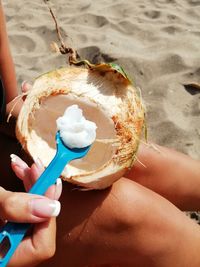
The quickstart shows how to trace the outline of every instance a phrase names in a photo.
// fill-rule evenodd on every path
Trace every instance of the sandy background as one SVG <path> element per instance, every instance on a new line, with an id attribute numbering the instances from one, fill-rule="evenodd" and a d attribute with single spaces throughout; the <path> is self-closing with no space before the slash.
<path id="1" fill-rule="evenodd" d="M 115 62 L 119 63 L 134 80 L 137 85 L 141 88 L 143 97 L 146 104 L 149 139 L 160 144 L 173 147 L 190 155 L 195 158 L 200 158 L 200 90 L 193 95 L 186 91 L 182 84 L 192 82 L 200 82 L 200 1 L 196 0 L 87 0 L 76 0 L 72 1 L 64 0 L 52 1 L 52 6 L 58 18 L 59 23 L 65 35 L 67 43 L 77 49 L 80 55 L 94 62 L 102 61 Z M 3 0 L 6 16 L 9 37 L 16 67 L 17 76 L 19 85 L 24 80 L 31 81 L 43 72 L 65 65 L 65 57 L 51 53 L 50 43 L 57 40 L 54 23 L 47 9 L 42 0 L 29 1 L 25 0 Z"/>

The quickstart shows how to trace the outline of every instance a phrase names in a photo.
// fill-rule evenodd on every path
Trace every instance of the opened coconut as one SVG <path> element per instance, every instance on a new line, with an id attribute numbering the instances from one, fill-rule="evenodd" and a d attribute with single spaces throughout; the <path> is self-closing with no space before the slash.
<path id="1" fill-rule="evenodd" d="M 136 90 L 123 70 L 118 65 L 112 64 L 99 64 L 97 65 L 88 65 L 88 68 L 68 67 L 58 69 L 42 75 L 35 80 L 32 90 L 29 93 L 19 115 L 16 130 L 17 137 L 25 150 L 29 153 L 31 157 L 40 159 L 45 167 L 50 163 L 56 152 L 56 145 L 55 138 L 57 130 L 56 125 L 56 121 L 58 117 L 62 116 L 66 108 L 74 104 L 78 105 L 83 111 L 84 117 L 89 120 L 95 122 L 97 126 L 96 139 L 86 157 L 73 161 L 67 165 L 62 174 L 62 179 L 80 186 L 90 189 L 101 189 L 109 186 L 123 175 L 127 169 L 131 167 L 134 161 L 139 142 L 144 120 L 144 110 L 140 98 L 137 94 Z"/>

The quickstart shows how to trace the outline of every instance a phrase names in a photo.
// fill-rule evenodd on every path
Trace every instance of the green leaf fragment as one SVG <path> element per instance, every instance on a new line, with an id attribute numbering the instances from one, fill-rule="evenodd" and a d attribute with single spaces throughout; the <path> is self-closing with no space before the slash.
<path id="1" fill-rule="evenodd" d="M 127 74 L 122 67 L 115 63 L 108 63 L 108 65 L 110 65 L 112 69 L 116 70 L 117 72 L 121 74 L 124 78 L 129 80 L 131 82 Z"/>

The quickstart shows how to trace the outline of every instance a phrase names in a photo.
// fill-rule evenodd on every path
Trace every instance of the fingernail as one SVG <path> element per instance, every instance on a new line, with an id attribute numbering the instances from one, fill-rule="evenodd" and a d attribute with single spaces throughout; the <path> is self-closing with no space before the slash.
<path id="1" fill-rule="evenodd" d="M 32 199 L 30 202 L 31 213 L 35 216 L 43 218 L 50 217 L 57 217 L 60 212 L 61 207 L 60 202 L 56 200 L 52 200 L 45 198 L 40 198 L 36 199 Z"/>
<path id="2" fill-rule="evenodd" d="M 23 87 L 27 82 L 28 81 L 23 81 L 21 84 L 21 88 L 23 88 Z"/>
<path id="3" fill-rule="evenodd" d="M 27 92 L 31 87 L 31 86 L 27 81 L 23 81 L 21 85 L 21 88 L 22 92 Z"/>
<path id="4" fill-rule="evenodd" d="M 15 164 L 22 169 L 26 169 L 28 166 L 23 160 L 16 155 L 15 154 L 11 154 L 10 156 L 11 160 L 11 162 Z"/>
<path id="5" fill-rule="evenodd" d="M 41 160 L 39 158 L 35 158 L 37 159 L 34 159 L 34 161 L 39 170 L 44 171 L 44 165 L 43 165 Z"/>
<path id="6" fill-rule="evenodd" d="M 62 191 L 62 180 L 59 178 L 56 180 L 55 191 L 54 199 L 57 200 L 60 198 Z"/>

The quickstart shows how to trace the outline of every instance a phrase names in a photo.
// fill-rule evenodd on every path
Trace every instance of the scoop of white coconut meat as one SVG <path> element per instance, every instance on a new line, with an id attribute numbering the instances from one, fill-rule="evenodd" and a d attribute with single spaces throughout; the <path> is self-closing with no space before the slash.
<path id="1" fill-rule="evenodd" d="M 79 105 L 72 105 L 65 110 L 64 115 L 60 117 L 56 120 L 57 128 L 60 132 L 60 136 L 63 142 L 67 147 L 72 149 L 77 148 L 84 148 L 89 146 L 95 141 L 96 135 L 96 129 L 97 127 L 95 123 L 85 119 L 85 118 L 82 111 L 78 106 Z"/>
<path id="2" fill-rule="evenodd" d="M 86 69 L 80 68 L 62 68 L 43 75 L 36 79 L 32 89 L 28 95 L 19 115 L 16 130 L 16 134 L 24 149 L 34 158 L 39 158 L 46 167 L 54 157 L 56 150 L 55 136 L 57 131 L 57 126 L 56 122 L 64 113 L 66 109 L 73 105 L 77 105 L 83 112 L 84 117 L 88 120 L 96 124 L 96 137 L 86 157 L 79 159 L 73 161 L 67 165 L 62 174 L 62 179 L 89 189 L 101 189 L 109 186 L 123 175 L 127 169 L 131 167 L 134 161 L 139 142 L 144 120 L 144 110 L 140 99 L 136 93 L 136 89 L 129 83 L 116 73 L 100 73 Z"/>

